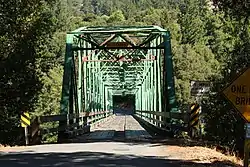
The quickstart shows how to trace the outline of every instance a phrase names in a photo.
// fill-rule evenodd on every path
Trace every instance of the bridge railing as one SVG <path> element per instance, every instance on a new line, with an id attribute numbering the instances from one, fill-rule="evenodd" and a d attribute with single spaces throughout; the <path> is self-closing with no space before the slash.
<path id="1" fill-rule="evenodd" d="M 30 144 L 40 144 L 42 141 L 42 135 L 51 133 L 58 134 L 59 131 L 64 131 L 67 135 L 68 138 L 72 138 L 79 135 L 90 132 L 90 125 L 97 123 L 105 118 L 109 117 L 113 113 L 109 111 L 99 111 L 97 112 L 86 112 L 78 114 L 71 114 L 57 115 L 43 116 L 35 117 L 32 122 L 29 130 L 29 134 Z M 66 123 L 67 124 L 61 126 L 50 128 L 44 128 L 40 125 L 42 125 L 46 123 L 57 122 L 60 121 L 65 121 Z"/>
<path id="2" fill-rule="evenodd" d="M 184 131 L 188 131 L 189 115 L 186 113 L 176 113 L 164 112 L 150 111 L 146 111 L 136 110 L 134 116 L 138 118 L 145 123 L 155 127 L 161 130 L 167 131 L 171 130 L 169 129 L 174 126 L 179 128 Z M 166 120 L 171 118 L 172 119 L 178 120 L 182 122 L 181 125 L 179 124 L 174 125 L 174 124 L 167 122 Z"/>

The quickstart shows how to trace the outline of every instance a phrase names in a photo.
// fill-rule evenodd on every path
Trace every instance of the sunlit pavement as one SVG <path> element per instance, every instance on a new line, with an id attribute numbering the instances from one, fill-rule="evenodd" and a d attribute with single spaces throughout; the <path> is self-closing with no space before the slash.
<path id="1" fill-rule="evenodd" d="M 179 152 L 178 149 L 173 150 L 167 145 L 161 143 L 153 144 L 149 142 L 151 137 L 147 131 L 130 115 L 118 114 L 120 115 L 114 115 L 99 125 L 91 128 L 92 133 L 78 137 L 71 141 L 75 143 L 67 144 L 60 144 L 42 145 L 4 149 L 4 151 L 0 152 L 0 167 L 117 167 L 172 167 L 203 166 L 207 164 L 193 163 L 195 162 L 180 160 L 180 158 L 184 153 Z M 131 139 L 137 139 L 135 140 L 129 140 Z"/>
<path id="2" fill-rule="evenodd" d="M 48 145 L 31 146 L 17 151 L 8 152 L 2 153 L 0 160 L 0 166 L 3 167 L 52 167 L 56 166 L 63 167 L 69 167 L 88 166 L 86 167 L 113 166 L 129 167 L 140 166 L 150 166 L 155 165 L 162 167 L 168 163 L 165 159 L 166 155 L 164 156 L 160 151 L 162 146 L 155 146 L 152 144 L 121 143 L 118 142 L 97 142 L 93 143 L 84 143 Z"/>
<path id="3" fill-rule="evenodd" d="M 48 167 L 76 167 L 80 166 L 89 167 L 95 167 L 104 166 L 102 167 L 115 166 L 125 167 L 144 166 L 142 167 L 157 165 L 157 167 L 165 167 L 168 162 L 165 160 L 166 154 L 161 152 L 161 146 L 150 144 L 141 144 L 134 142 L 127 143 L 119 142 L 114 142 L 114 140 L 118 138 L 123 140 L 132 138 L 139 139 L 150 136 L 131 115 L 114 115 L 104 123 L 91 129 L 91 133 L 77 138 L 74 144 L 65 144 L 43 145 L 33 146 L 20 148 L 15 150 L 14 148 L 8 152 L 3 153 L 0 159 L 0 167 Z M 109 142 L 102 142 L 102 140 L 106 140 L 109 139 Z M 117 135 L 118 132 L 122 134 L 121 136 Z M 88 139 L 88 143 L 84 142 Z"/>

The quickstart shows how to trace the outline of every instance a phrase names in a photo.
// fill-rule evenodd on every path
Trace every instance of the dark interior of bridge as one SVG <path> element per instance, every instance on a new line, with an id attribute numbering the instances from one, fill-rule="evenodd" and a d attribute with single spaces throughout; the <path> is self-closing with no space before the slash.
<path id="1" fill-rule="evenodd" d="M 113 95 L 113 110 L 115 114 L 121 114 L 130 115 L 134 113 L 135 111 L 135 95 L 131 94 L 126 94 L 128 95 Z"/>

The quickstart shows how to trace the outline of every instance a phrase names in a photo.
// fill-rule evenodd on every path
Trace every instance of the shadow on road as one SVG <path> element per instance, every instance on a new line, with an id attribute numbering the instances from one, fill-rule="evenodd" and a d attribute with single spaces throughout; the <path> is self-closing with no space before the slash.
<path id="1" fill-rule="evenodd" d="M 211 164 L 207 163 L 204 164 L 178 160 L 170 160 L 157 157 L 140 156 L 130 155 L 122 155 L 106 153 L 98 152 L 76 152 L 74 153 L 15 153 L 9 154 L 3 155 L 5 154 L 0 155 L 0 166 L 3 167 L 117 167 L 153 167 L 151 166 L 160 167 L 189 167 L 193 166 L 200 167 L 208 167 L 212 166 L 221 167 L 239 167 L 228 162 L 215 162 Z"/>

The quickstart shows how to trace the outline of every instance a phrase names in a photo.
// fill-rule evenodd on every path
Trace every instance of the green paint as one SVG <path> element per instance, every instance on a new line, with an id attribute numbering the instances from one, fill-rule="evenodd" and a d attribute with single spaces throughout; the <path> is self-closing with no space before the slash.
<path id="1" fill-rule="evenodd" d="M 71 108 L 72 112 L 78 112 L 112 110 L 112 96 L 120 94 L 124 91 L 127 93 L 134 93 L 136 96 L 136 110 L 142 110 L 168 112 L 176 112 L 172 61 L 170 41 L 170 36 L 168 31 L 156 26 L 123 26 L 121 27 L 83 27 L 67 34 L 67 40 L 65 60 L 62 98 L 61 107 L 61 113 L 69 113 Z M 118 46 L 111 46 L 108 50 L 106 45 L 108 41 L 117 42 L 127 42 L 129 46 L 124 47 Z M 72 57 L 74 53 L 79 58 L 76 62 L 76 71 L 72 71 L 73 64 Z M 162 62 L 164 58 L 167 69 L 167 73 L 163 77 Z M 124 62 L 116 61 L 121 56 L 134 62 Z M 143 59 L 150 59 L 152 54 L 157 60 L 143 61 L 133 61 Z M 162 120 L 163 119 L 152 114 L 144 114 L 149 117 Z M 163 85 L 171 88 L 164 92 Z M 81 60 L 87 57 L 87 63 Z M 167 103 L 167 107 L 162 105 Z M 153 120 L 151 124 L 156 124 Z M 71 95 L 70 97 L 70 89 L 72 90 Z M 162 56 L 162 50 L 165 50 Z M 118 73 L 121 69 L 121 74 Z M 75 42 L 73 44 L 73 37 Z M 136 43 L 137 40 L 141 42 Z M 96 62 L 101 60 L 103 62 Z"/>
<path id="2" fill-rule="evenodd" d="M 166 73 L 166 81 L 165 87 L 166 85 L 167 91 L 164 93 L 167 93 L 168 97 L 167 95 L 168 103 L 167 101 L 168 106 L 167 107 L 167 111 L 172 112 L 177 112 L 176 100 L 175 95 L 175 87 L 174 82 L 173 65 L 172 58 L 171 45 L 170 36 L 170 32 L 167 32 L 164 36 L 165 55 Z"/>
<path id="3" fill-rule="evenodd" d="M 78 51 L 77 54 L 78 52 L 77 58 L 78 56 L 78 103 L 79 113 L 83 111 L 82 104 L 83 100 L 81 99 L 83 98 L 82 95 L 83 91 L 82 88 L 83 90 L 82 79 L 82 74 L 83 76 L 82 71 L 82 51 Z"/>
<path id="4" fill-rule="evenodd" d="M 72 50 L 71 52 L 73 41 L 73 35 L 67 35 L 66 42 L 66 48 L 65 61 L 64 66 L 63 83 L 62 92 L 61 109 L 61 114 L 68 114 L 69 99 L 69 95 L 71 79 L 71 75 L 72 71 L 71 72 L 72 62 Z"/>
<path id="5" fill-rule="evenodd" d="M 62 89 L 62 93 L 60 109 L 60 113 L 63 114 L 68 114 L 69 112 L 69 105 L 70 105 L 69 101 L 70 97 L 70 92 L 71 76 L 72 70 L 71 72 L 72 60 L 72 49 L 73 39 L 73 35 L 67 35 L 66 40 L 66 50 L 64 66 L 63 82 Z M 58 142 L 62 142 L 65 137 L 65 131 L 59 131 L 58 136 Z M 67 121 L 60 121 L 59 124 L 59 126 L 65 126 L 67 123 Z"/>

